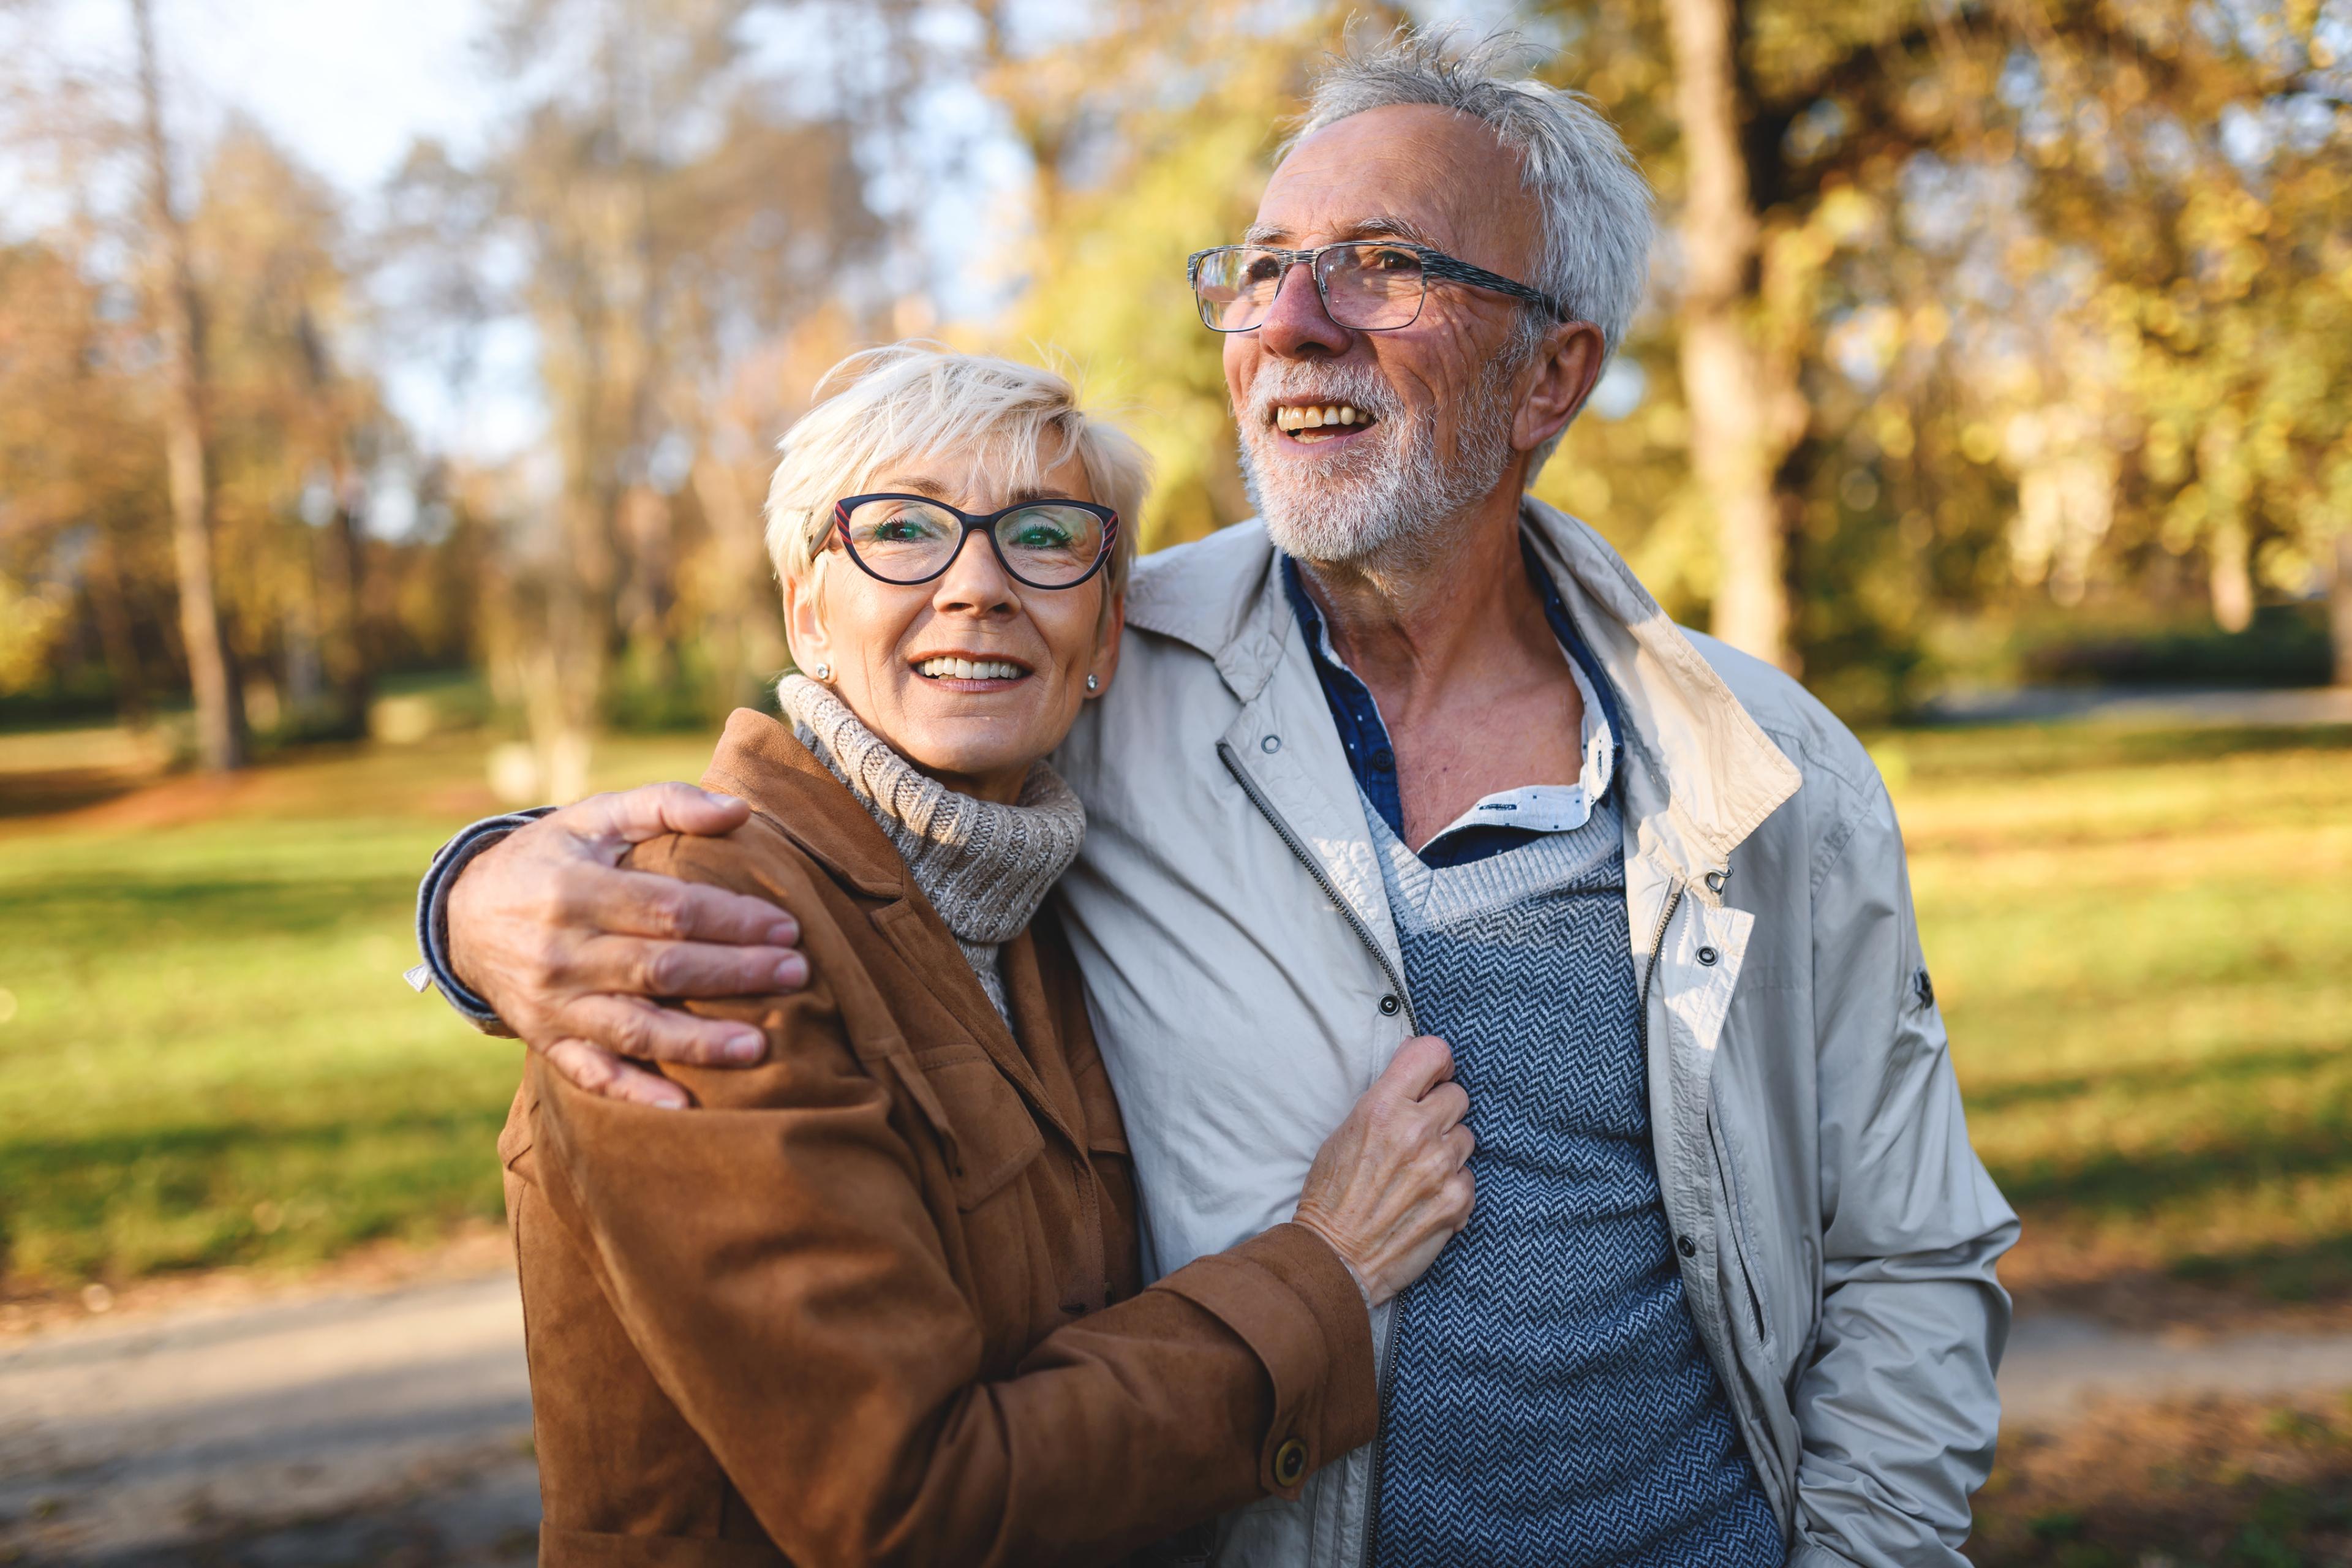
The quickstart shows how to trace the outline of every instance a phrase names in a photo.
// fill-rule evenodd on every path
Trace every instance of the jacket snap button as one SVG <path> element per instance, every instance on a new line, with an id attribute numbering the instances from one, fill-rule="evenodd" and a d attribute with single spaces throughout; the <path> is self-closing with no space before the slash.
<path id="1" fill-rule="evenodd" d="M 1696 955 L 1698 963 L 1705 966 L 1713 966 L 1717 963 L 1720 955 L 1717 950 L 1710 946 L 1701 946 Z"/>
<path id="2" fill-rule="evenodd" d="M 1261 741 L 1261 750 L 1269 754 L 1276 753 L 1281 749 L 1282 743 L 1280 736 L 1269 734 Z"/>
<path id="3" fill-rule="evenodd" d="M 1698 1249 L 1694 1240 L 1688 1235 L 1676 1237 L 1676 1247 L 1681 1256 L 1687 1258 L 1696 1257 Z"/>
<path id="4" fill-rule="evenodd" d="M 1379 1003 L 1379 1010 L 1383 1016 L 1393 1016 L 1401 1011 L 1401 1002 L 1395 994 L 1391 994 L 1381 996 Z"/>
<path id="5" fill-rule="evenodd" d="M 1307 1468 L 1307 1447 L 1301 1440 L 1294 1437 L 1283 1442 L 1276 1450 L 1274 1460 L 1274 1473 L 1277 1485 L 1286 1488 L 1296 1486 L 1303 1478 Z"/>

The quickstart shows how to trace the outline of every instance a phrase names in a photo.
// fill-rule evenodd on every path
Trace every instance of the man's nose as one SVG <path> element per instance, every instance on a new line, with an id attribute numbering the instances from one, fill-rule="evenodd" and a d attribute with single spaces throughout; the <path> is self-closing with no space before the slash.
<path id="1" fill-rule="evenodd" d="M 1349 331 L 1337 324 L 1328 313 L 1309 265 L 1298 262 L 1285 271 L 1264 323 L 1258 329 L 1262 346 L 1268 352 L 1286 357 L 1300 355 L 1314 347 L 1334 355 L 1346 353 L 1349 342 Z"/>

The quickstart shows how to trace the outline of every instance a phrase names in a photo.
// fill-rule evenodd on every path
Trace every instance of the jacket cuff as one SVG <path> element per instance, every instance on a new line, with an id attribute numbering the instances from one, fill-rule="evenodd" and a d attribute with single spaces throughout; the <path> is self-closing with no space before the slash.
<path id="1" fill-rule="evenodd" d="M 1301 1226 L 1285 1223 L 1222 1253 L 1199 1259 L 1157 1283 L 1216 1316 L 1256 1353 L 1273 1385 L 1273 1415 L 1259 1448 L 1259 1482 L 1268 1493 L 1294 1499 L 1311 1472 L 1375 1436 L 1378 1424 L 1378 1388 L 1369 1310 L 1354 1277 L 1327 1241 Z"/>
<path id="2" fill-rule="evenodd" d="M 457 980 L 448 958 L 446 915 L 448 897 L 459 876 L 475 857 L 554 808 L 542 807 L 479 820 L 460 831 L 436 852 L 419 887 L 416 912 L 418 950 L 424 961 L 405 973 L 405 978 L 415 990 L 435 989 L 462 1016 L 487 1034 L 510 1037 L 512 1033 L 488 1003 Z"/>

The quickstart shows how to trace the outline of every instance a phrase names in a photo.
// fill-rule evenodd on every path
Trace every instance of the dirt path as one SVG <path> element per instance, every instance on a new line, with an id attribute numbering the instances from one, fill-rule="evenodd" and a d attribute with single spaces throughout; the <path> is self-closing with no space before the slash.
<path id="1" fill-rule="evenodd" d="M 306 1296 L 257 1304 L 184 1310 L 138 1321 L 99 1320 L 0 1340 L 0 1563 L 131 1564 L 210 1563 L 227 1568 L 326 1568 L 369 1562 L 427 1568 L 530 1562 L 537 1508 L 519 1305 L 510 1274 L 472 1279 Z M 2263 1332 L 2185 1338 L 2120 1331 L 2087 1320 L 2042 1315 L 2019 1322 L 2000 1379 L 2009 1418 L 2017 1425 L 2061 1425 L 2101 1399 L 2147 1400 L 2210 1392 L 2262 1397 L 2352 1385 L 2352 1336 Z"/>
<path id="2" fill-rule="evenodd" d="M 394 1562 L 414 1565 L 530 1562 L 538 1510 L 518 1300 L 510 1274 L 482 1279 L 177 1313 L 143 1322 L 95 1321 L 0 1342 L 0 1560 L 40 1563 L 290 1564 Z"/>

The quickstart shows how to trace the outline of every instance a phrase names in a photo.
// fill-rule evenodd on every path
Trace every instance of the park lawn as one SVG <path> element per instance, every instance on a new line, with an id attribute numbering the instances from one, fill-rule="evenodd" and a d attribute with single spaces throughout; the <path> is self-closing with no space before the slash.
<path id="1" fill-rule="evenodd" d="M 15 1015 L 0 1026 L 0 1288 L 12 1295 L 228 1262 L 300 1267 L 377 1237 L 430 1240 L 473 1216 L 498 1218 L 500 1202 L 493 1144 L 518 1073 L 520 1047 L 481 1037 L 400 980 L 414 953 L 411 900 L 424 860 L 456 823 L 495 809 L 483 784 L 485 743 L 463 737 L 411 748 L 351 748 L 259 769 L 225 787 L 189 779 L 69 816 L 0 822 L 0 1012 Z M 603 763 L 627 778 L 696 775 L 709 745 L 683 739 L 609 747 Z"/>
<path id="2" fill-rule="evenodd" d="M 2126 1308 L 2146 1283 L 2207 1282 L 2274 1300 L 2352 1301 L 2352 731 L 2150 733 L 2078 728 L 1914 733 L 1877 742 L 1906 834 L 1925 946 L 1979 1153 L 2025 1219 L 2025 1237 L 2002 1273 L 2014 1288 L 2065 1295 L 2106 1284 L 2095 1300 Z M 2149 1297 L 2178 1305 L 2177 1289 Z"/>
<path id="3" fill-rule="evenodd" d="M 516 1074 L 519 1047 L 484 1039 L 404 985 L 415 878 L 450 827 L 488 809 L 481 740 L 459 735 L 413 746 L 309 752 L 220 786 L 185 780 L 71 815 L 0 819 L 0 981 L 16 1010 L 0 1027 L 0 1219 L 11 1293 L 232 1262 L 299 1267 L 378 1237 L 426 1240 L 499 1208 L 493 1144 Z M 2352 1299 L 2352 919 L 2338 890 L 2352 865 L 2352 731 L 2132 733 L 2080 727 L 1904 732 L 1874 739 L 1910 837 L 1925 944 L 1979 1150 L 2028 1219 L 2011 1280 L 2053 1290 L 2150 1275 L 2199 1281 L 2221 1299 Z M 614 742 L 599 752 L 599 782 L 695 776 L 709 742 L 677 737 Z"/>

